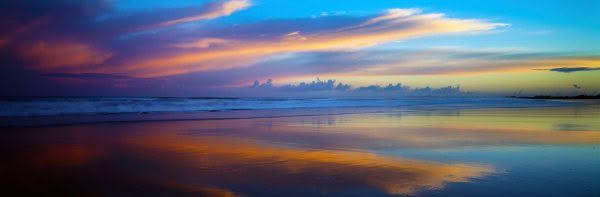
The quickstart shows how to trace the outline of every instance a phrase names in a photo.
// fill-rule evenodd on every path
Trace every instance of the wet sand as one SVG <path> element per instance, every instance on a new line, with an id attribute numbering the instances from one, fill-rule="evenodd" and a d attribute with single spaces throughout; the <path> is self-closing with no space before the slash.
<path id="1" fill-rule="evenodd" d="M 2 128 L 2 150 L 3 161 L 0 167 L 4 194 L 18 192 L 19 196 L 45 195 L 74 196 L 391 196 L 395 195 L 408 196 L 596 196 L 600 195 L 600 108 L 596 105 L 561 107 L 525 108 L 466 109 L 370 111 L 366 113 L 321 114 L 307 116 L 293 116 L 198 120 L 92 123 L 58 126 L 14 127 Z"/>

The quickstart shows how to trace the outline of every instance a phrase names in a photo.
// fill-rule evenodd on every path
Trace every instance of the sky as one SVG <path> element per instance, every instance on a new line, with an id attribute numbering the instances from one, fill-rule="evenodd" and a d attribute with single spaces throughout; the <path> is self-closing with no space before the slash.
<path id="1" fill-rule="evenodd" d="M 600 0 L 559 1 L 468 0 L 458 1 L 432 0 L 411 1 L 399 0 L 353 0 L 335 1 L 299 0 L 235 0 L 209 1 L 179 0 L 168 1 L 154 0 L 143 1 L 131 0 L 9 0 L 0 2 L 0 90 L 3 96 L 227 96 L 251 86 L 256 79 L 262 83 L 270 79 L 276 87 L 322 79 L 333 79 L 355 88 L 372 85 L 401 84 L 416 88 L 458 86 L 464 91 L 511 95 L 518 93 L 565 95 L 600 93 L 600 23 Z"/>

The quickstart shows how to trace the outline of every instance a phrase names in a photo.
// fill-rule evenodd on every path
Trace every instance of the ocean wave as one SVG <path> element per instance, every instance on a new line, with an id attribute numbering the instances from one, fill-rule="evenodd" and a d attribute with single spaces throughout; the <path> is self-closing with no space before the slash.
<path id="1" fill-rule="evenodd" d="M 9 117 L 39 116 L 74 115 L 84 114 L 88 115 L 99 114 L 148 113 L 183 112 L 203 112 L 237 110 L 295 109 L 310 108 L 349 108 L 372 107 L 476 107 L 508 107 L 531 106 L 553 106 L 565 103 L 554 101 L 546 101 L 496 97 L 413 97 L 389 99 L 380 98 L 376 99 L 366 98 L 359 99 L 355 98 L 325 98 L 303 99 L 257 98 L 224 98 L 202 97 L 10 97 L 0 99 L 0 116 Z"/>

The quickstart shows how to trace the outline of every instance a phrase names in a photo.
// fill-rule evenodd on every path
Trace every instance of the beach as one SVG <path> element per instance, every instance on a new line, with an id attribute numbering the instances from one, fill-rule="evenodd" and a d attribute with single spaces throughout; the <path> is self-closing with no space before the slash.
<path id="1" fill-rule="evenodd" d="M 476 106 L 396 107 L 392 108 L 370 107 L 363 108 L 291 109 L 213 112 L 211 116 L 188 113 L 153 119 L 122 119 L 118 121 L 99 121 L 98 117 L 86 122 L 47 122 L 41 125 L 5 125 L 2 129 L 2 183 L 4 192 L 26 195 L 94 196 L 398 196 L 595 196 L 600 194 L 600 106 L 596 104 L 575 104 L 571 105 L 527 107 L 494 107 Z M 117 120 L 116 114 L 104 114 L 103 118 Z"/>

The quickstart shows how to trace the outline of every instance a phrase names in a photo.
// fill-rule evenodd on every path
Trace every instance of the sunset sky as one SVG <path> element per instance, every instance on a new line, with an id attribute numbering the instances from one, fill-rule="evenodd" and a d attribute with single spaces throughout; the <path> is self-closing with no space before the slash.
<path id="1" fill-rule="evenodd" d="M 431 0 L 415 1 L 393 0 L 354 0 L 334 1 L 312 0 L 235 0 L 213 1 L 177 0 L 170 1 L 104 0 L 73 1 L 63 0 L 33 0 L 0 2 L 0 78 L 2 95 L 17 96 L 103 95 L 112 96 L 216 96 L 251 85 L 254 80 L 264 81 L 271 78 L 276 85 L 295 84 L 319 79 L 333 79 L 356 87 L 400 83 L 413 87 L 460 85 L 466 91 L 506 94 L 522 91 L 543 94 L 600 94 L 600 1 L 522 0 L 459 1 Z"/>

